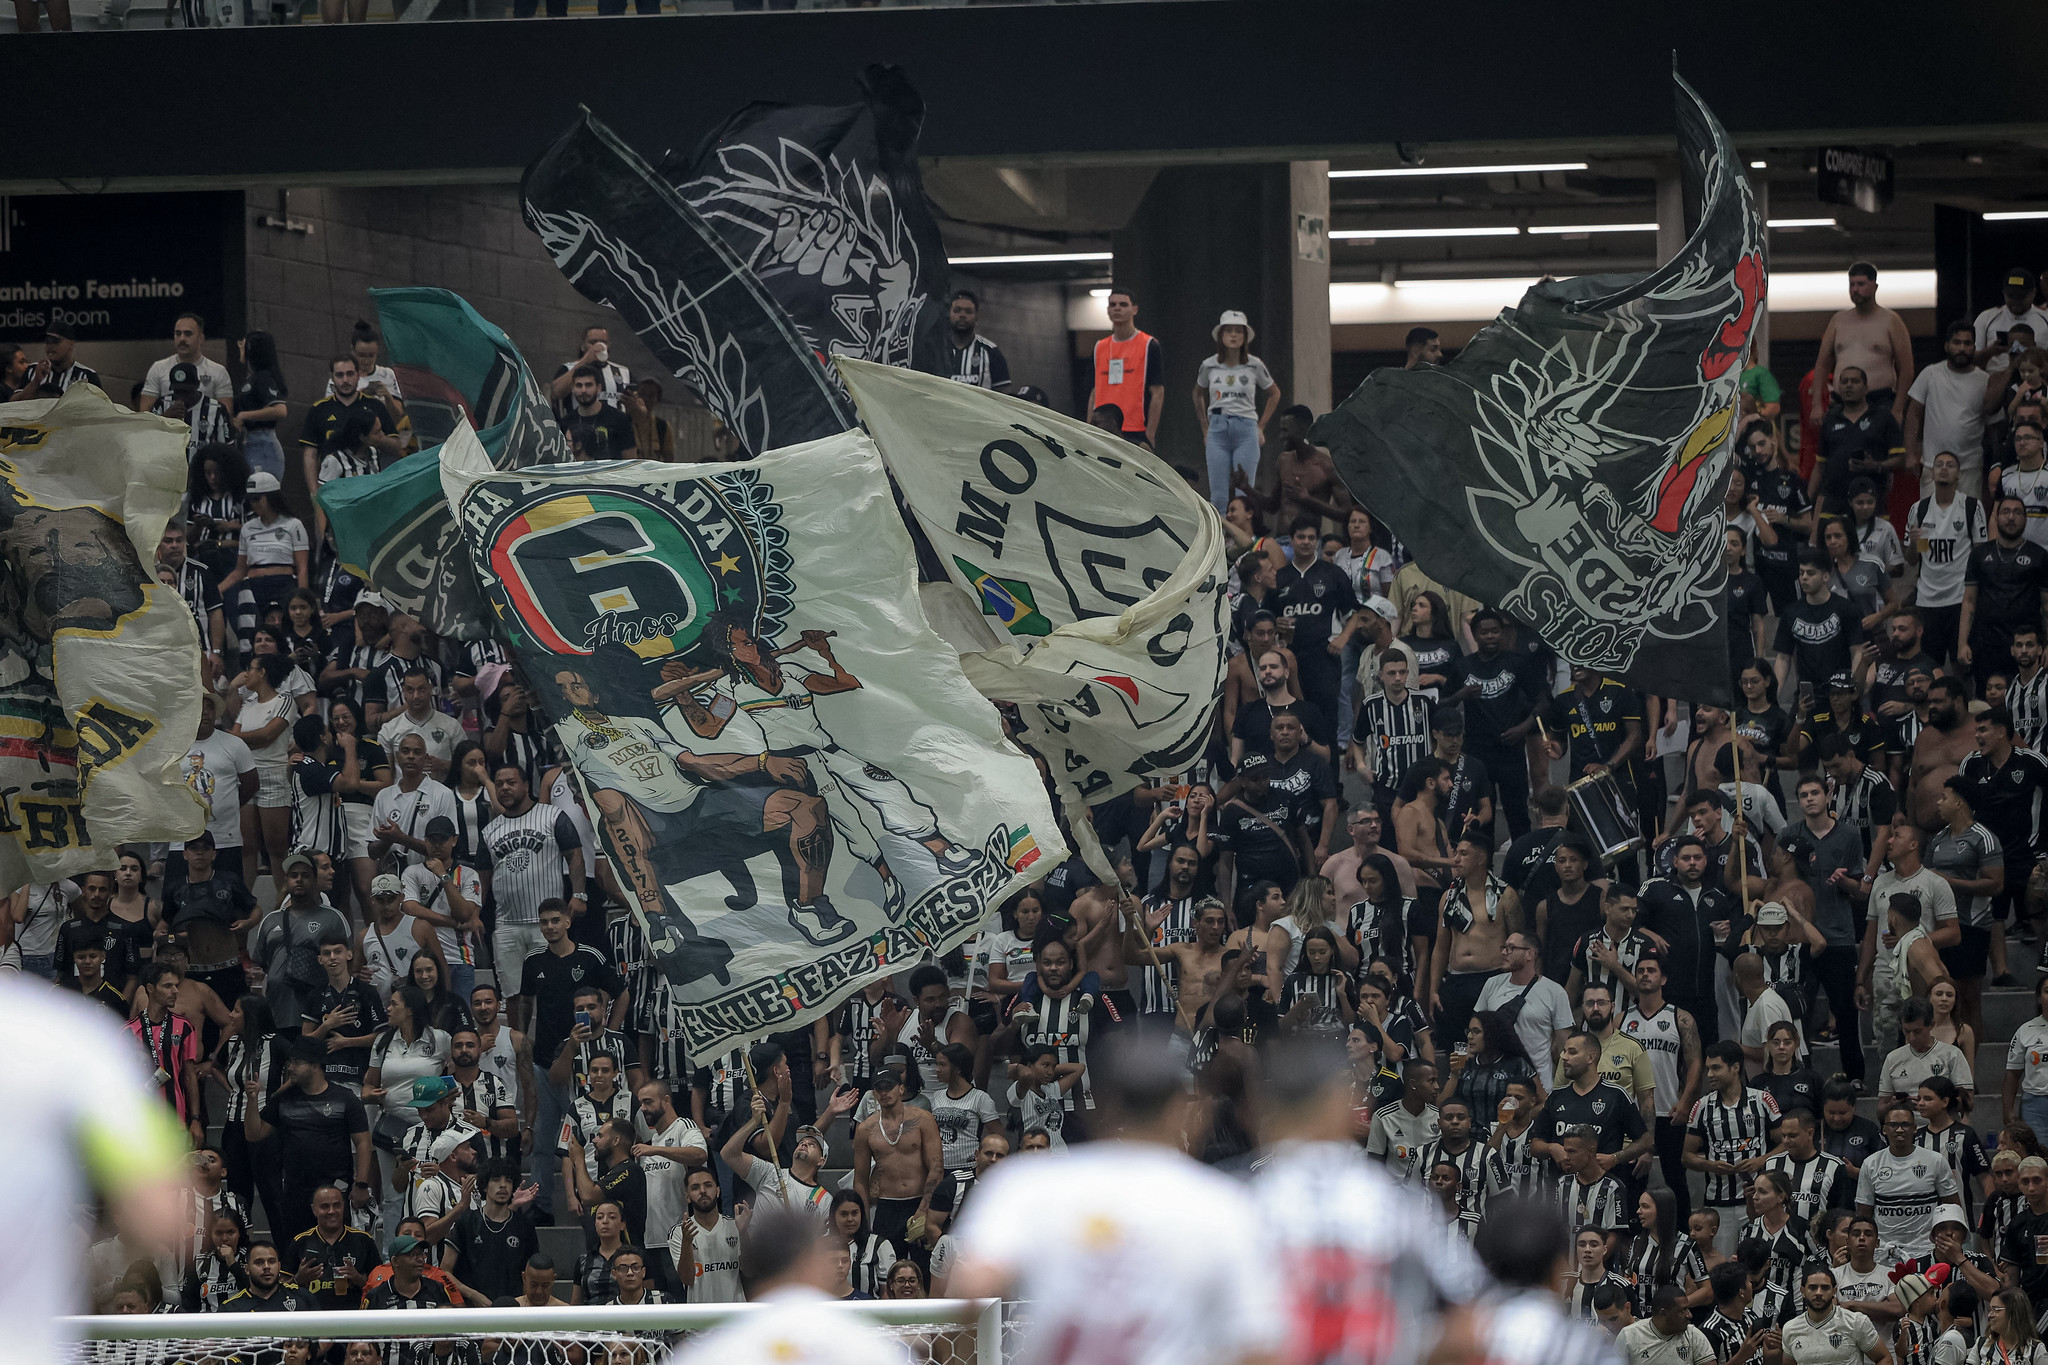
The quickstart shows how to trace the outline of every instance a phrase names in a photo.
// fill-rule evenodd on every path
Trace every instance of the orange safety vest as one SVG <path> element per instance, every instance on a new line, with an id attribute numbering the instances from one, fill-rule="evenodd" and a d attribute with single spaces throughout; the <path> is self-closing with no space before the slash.
<path id="1" fill-rule="evenodd" d="M 1146 429 L 1146 375 L 1147 357 L 1152 338 L 1140 329 L 1128 341 L 1118 341 L 1113 335 L 1096 341 L 1094 352 L 1094 406 L 1116 404 L 1123 413 L 1123 431 L 1142 432 Z"/>

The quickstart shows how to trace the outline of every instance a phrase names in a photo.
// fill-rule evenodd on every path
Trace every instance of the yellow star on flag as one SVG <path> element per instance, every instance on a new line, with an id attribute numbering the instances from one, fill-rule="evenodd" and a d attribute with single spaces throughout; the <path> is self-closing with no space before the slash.
<path id="1" fill-rule="evenodd" d="M 722 574 L 729 574 L 737 569 L 739 561 L 728 553 L 720 556 L 714 563 Z"/>

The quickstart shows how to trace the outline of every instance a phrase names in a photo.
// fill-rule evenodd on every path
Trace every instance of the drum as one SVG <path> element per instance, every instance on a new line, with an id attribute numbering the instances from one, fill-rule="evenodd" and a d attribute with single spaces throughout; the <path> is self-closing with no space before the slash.
<path id="1" fill-rule="evenodd" d="M 1636 851 L 1642 845 L 1635 800 L 1617 776 L 1611 771 L 1589 775 L 1569 785 L 1567 792 L 1572 827 L 1591 841 L 1603 865 L 1612 864 L 1616 859 Z"/>

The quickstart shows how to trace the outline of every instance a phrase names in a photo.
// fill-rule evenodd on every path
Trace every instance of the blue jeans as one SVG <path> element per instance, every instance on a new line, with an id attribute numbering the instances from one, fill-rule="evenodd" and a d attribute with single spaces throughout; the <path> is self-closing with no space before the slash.
<path id="1" fill-rule="evenodd" d="M 449 968 L 451 989 L 459 1000 L 467 1004 L 476 983 L 476 968 L 471 964 L 458 961 L 450 961 Z"/>
<path id="2" fill-rule="evenodd" d="M 1356 696 L 1358 690 L 1357 675 L 1364 651 L 1365 638 L 1355 634 L 1345 646 L 1341 659 L 1342 670 L 1339 681 L 1336 735 L 1340 752 L 1333 755 L 1333 761 L 1339 772 L 1342 771 L 1342 750 L 1348 749 L 1352 740 L 1354 723 L 1360 704 Z"/>
<path id="3" fill-rule="evenodd" d="M 2033 1130 L 2037 1137 L 2048 1133 L 2048 1096 L 2023 1095 L 2020 1099 L 2019 1113 L 2021 1120 Z"/>
<path id="4" fill-rule="evenodd" d="M 268 430 L 259 429 L 245 432 L 243 448 L 244 457 L 251 472 L 261 471 L 270 473 L 282 481 L 284 472 L 284 455 L 282 447 L 274 429 Z"/>
<path id="5" fill-rule="evenodd" d="M 544 1068 L 536 1060 L 534 1077 L 535 1095 L 533 1145 L 530 1173 L 540 1188 L 534 1206 L 551 1217 L 554 1207 L 554 1193 L 560 1169 L 557 1147 L 563 1118 L 571 1111 L 573 1099 L 567 1086 L 553 1084 L 547 1079 Z"/>
<path id="6" fill-rule="evenodd" d="M 1210 497 L 1219 514 L 1226 510 L 1231 495 L 1231 475 L 1233 471 L 1242 472 L 1248 482 L 1256 475 L 1260 452 L 1258 423 L 1251 417 L 1229 415 L 1212 410 L 1209 416 L 1206 449 Z"/>
<path id="7" fill-rule="evenodd" d="M 54 954 L 40 954 L 38 955 L 23 955 L 22 966 L 24 973 L 37 976 L 49 981 L 56 981 L 56 959 Z"/>

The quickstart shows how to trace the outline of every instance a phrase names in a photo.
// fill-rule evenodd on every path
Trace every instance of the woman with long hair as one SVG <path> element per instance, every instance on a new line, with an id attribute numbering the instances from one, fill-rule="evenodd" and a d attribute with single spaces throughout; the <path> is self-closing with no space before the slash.
<path id="1" fill-rule="evenodd" d="M 278 654 L 252 657 L 245 671 L 233 682 L 239 693 L 228 700 L 239 705 L 229 732 L 248 746 L 258 779 L 256 801 L 241 807 L 244 885 L 256 886 L 263 852 L 267 850 L 272 866 L 281 872 L 290 837 L 291 795 L 287 773 L 292 725 L 297 717 L 296 706 L 278 690 L 292 671 L 289 660 Z M 255 700 L 241 701 L 241 688 Z"/>
<path id="2" fill-rule="evenodd" d="M 1971 1356 L 1971 1365 L 2048 1365 L 2048 1352 L 2038 1334 L 2033 1306 L 2026 1292 L 2017 1286 L 2002 1289 L 1985 1304 L 1987 1316 L 1984 1334 Z"/>
<path id="3" fill-rule="evenodd" d="M 1468 1104 L 1477 1130 L 1486 1130 L 1495 1122 L 1508 1086 L 1515 1081 L 1530 1082 L 1541 1094 L 1545 1082 L 1537 1076 L 1534 1065 L 1515 1028 L 1502 1011 L 1477 1011 L 1469 1019 L 1463 1043 L 1454 1049 L 1449 1059 L 1450 1078 L 1454 1094 Z"/>
<path id="4" fill-rule="evenodd" d="M 958 1190 L 964 1191 L 973 1178 L 976 1155 L 983 1136 L 1003 1129 L 993 1101 L 987 1092 L 975 1086 L 975 1060 L 972 1050 L 962 1043 L 947 1042 L 933 1050 L 934 1090 L 928 1098 L 943 1139 L 942 1163 L 953 1176 Z"/>
<path id="5" fill-rule="evenodd" d="M 624 1206 L 617 1199 L 603 1198 L 590 1208 L 591 1229 L 595 1240 L 576 1261 L 572 1273 L 571 1305 L 599 1304 L 609 1301 L 616 1288 L 611 1269 L 613 1259 L 619 1251 L 633 1247 L 626 1233 Z M 686 1209 L 683 1216 L 691 1216 Z"/>
<path id="6" fill-rule="evenodd" d="M 241 434 L 249 468 L 263 470 L 281 481 L 284 473 L 284 453 L 276 433 L 278 423 L 286 418 L 288 392 L 274 339 L 266 331 L 252 330 L 241 337 L 238 348 L 245 375 L 236 392 L 231 422 Z"/>
<path id="7" fill-rule="evenodd" d="M 256 1143 L 248 1139 L 243 1122 L 249 1103 L 260 1108 L 285 1081 L 289 1041 L 280 1035 L 266 996 L 253 992 L 242 995 L 231 1008 L 219 1042 L 203 1067 L 225 1089 L 221 1146 L 226 1172 L 224 1187 L 236 1195 L 244 1208 L 254 1209 L 260 1196 L 269 1227 L 284 1227 L 281 1172 L 275 1136 Z M 258 1098 L 252 1101 L 246 1090 L 250 1080 L 257 1082 Z"/>
<path id="8" fill-rule="evenodd" d="M 1309 931 L 1301 941 L 1298 967 L 1287 975 L 1277 1005 L 1282 1017 L 1290 1016 L 1298 1005 L 1306 1008 L 1298 1024 L 1347 1028 L 1355 1015 L 1350 978 L 1341 968 L 1338 937 L 1328 925 L 1321 925 Z"/>
<path id="9" fill-rule="evenodd" d="M 1988 1198 L 1992 1191 L 1989 1157 L 1976 1130 L 1958 1117 L 1964 1111 L 1963 1094 L 1949 1077 L 1929 1075 L 1918 1085 L 1913 1105 L 1923 1124 L 1915 1144 L 1940 1154 L 1954 1175 L 1962 1192 L 1962 1204 L 1971 1226 L 1975 1227 L 1975 1207 L 1980 1197 Z"/>
<path id="10" fill-rule="evenodd" d="M 1407 647 L 1415 660 L 1414 676 L 1410 680 L 1410 687 L 1435 701 L 1441 688 L 1450 680 L 1454 665 L 1464 652 L 1458 641 L 1456 625 L 1442 597 L 1434 591 L 1423 590 L 1411 598 L 1404 613 L 1399 636 L 1400 643 Z"/>
<path id="11" fill-rule="evenodd" d="M 248 1230 L 241 1217 L 232 1209 L 224 1208 L 215 1214 L 208 1227 L 206 1247 L 193 1261 L 183 1284 L 181 1298 L 182 1311 L 190 1313 L 218 1312 L 226 1298 L 247 1287 L 248 1279 L 246 1268 Z"/>
<path id="12" fill-rule="evenodd" d="M 161 903 L 146 897 L 143 888 L 147 879 L 146 866 L 141 855 L 124 849 L 119 855 L 115 877 L 115 893 L 109 906 L 109 920 L 117 925 L 133 947 L 132 957 L 138 965 L 149 964 L 153 958 L 156 932 L 162 913 Z"/>
<path id="13" fill-rule="evenodd" d="M 242 527 L 248 514 L 244 490 L 249 472 L 241 452 L 233 446 L 222 443 L 208 443 L 196 450 L 189 466 L 185 510 L 190 554 L 214 574 L 217 584 L 234 569 Z"/>
<path id="14" fill-rule="evenodd" d="M 427 994 L 409 981 L 394 988 L 388 1001 L 387 1023 L 374 1040 L 363 1079 L 361 1098 L 370 1112 L 373 1129 L 409 1128 L 421 1122 L 418 1112 L 400 1103 L 388 1106 L 384 1103 L 394 1090 L 409 1095 L 411 1081 L 445 1074 L 450 1053 L 449 1035 L 431 1024 L 432 1008 Z M 400 1187 L 396 1164 L 387 1153 L 383 1159 L 387 1171 L 381 1190 L 386 1228 L 395 1228 L 403 1212 L 406 1191 Z"/>
<path id="15" fill-rule="evenodd" d="M 352 888 L 360 920 L 367 923 L 371 912 L 370 889 L 377 867 L 368 850 L 374 824 L 374 806 L 377 794 L 394 780 L 394 773 L 387 751 L 369 734 L 361 706 L 345 695 L 331 700 L 329 708 L 329 725 L 337 751 L 354 747 L 358 771 L 357 786 L 341 793 L 339 802 L 346 828 L 345 868 L 347 888 Z M 338 889 L 337 899 L 346 899 Z"/>
<path id="16" fill-rule="evenodd" d="M 1726 616 L 1731 661 L 1738 666 L 1750 654 L 1763 652 L 1769 642 L 1764 635 L 1764 621 L 1772 612 L 1767 589 L 1750 564 L 1752 538 L 1740 527 L 1731 523 L 1724 536 L 1724 563 L 1728 584 Z"/>
<path id="17" fill-rule="evenodd" d="M 991 944 L 988 967 L 988 990 L 997 998 L 1016 996 L 1032 967 L 1032 947 L 1044 922 L 1045 908 L 1042 896 L 1035 887 L 1023 890 L 1005 902 L 1000 911 L 1001 928 Z"/>
<path id="18" fill-rule="evenodd" d="M 1776 676 L 1772 666 L 1760 656 L 1742 662 L 1737 675 L 1738 701 L 1730 716 L 1734 732 L 1748 740 L 1764 769 L 1755 775 L 1745 772 L 1744 781 L 1755 781 L 1769 788 L 1783 812 L 1786 808 L 1781 773 L 1795 765 L 1796 760 L 1787 750 L 1793 736 L 1792 718 L 1778 702 Z"/>
<path id="19" fill-rule="evenodd" d="M 1976 1036 L 1969 1024 L 1957 1018 L 1960 995 L 1957 983 L 1949 975 L 1941 975 L 1929 982 L 1927 997 L 1933 1017 L 1930 1029 L 1936 1040 L 1953 1044 L 1967 1059 L 1976 1057 Z"/>
<path id="20" fill-rule="evenodd" d="M 1286 978 L 1299 965 L 1304 937 L 1312 930 L 1331 926 L 1335 917 L 1332 882 L 1316 874 L 1300 878 L 1287 896 L 1287 914 L 1269 928 L 1265 941 L 1268 987 L 1273 999 L 1278 1000 L 1282 995 Z M 1348 943 L 1338 941 L 1339 970 L 1346 973 L 1356 970 L 1359 964 L 1358 951 Z"/>
<path id="21" fill-rule="evenodd" d="M 1363 964 L 1384 960 L 1394 971 L 1398 989 L 1404 994 L 1412 991 L 1416 964 L 1410 922 L 1414 898 L 1402 896 L 1399 875 L 1388 855 L 1376 852 L 1361 859 L 1357 875 L 1361 899 L 1350 908 L 1346 936 Z"/>
<path id="22" fill-rule="evenodd" d="M 1794 1021 L 1780 1018 L 1769 1025 L 1765 1042 L 1766 1057 L 1764 1069 L 1749 1081 L 1751 1088 L 1764 1090 L 1772 1096 L 1782 1114 L 1801 1107 L 1818 1113 L 1823 1082 L 1815 1070 L 1801 1063 L 1799 1031 Z"/>
<path id="23" fill-rule="evenodd" d="M 287 601 L 282 629 L 284 650 L 311 679 L 317 679 L 324 668 L 329 646 L 329 633 L 322 620 L 321 602 L 317 593 L 310 588 L 295 590 Z"/>
<path id="24" fill-rule="evenodd" d="M 1626 1268 L 1633 1273 L 1633 1295 L 1637 1317 L 1649 1317 L 1657 1290 L 1671 1284 L 1686 1292 L 1688 1308 L 1712 1303 L 1708 1272 L 1695 1241 L 1679 1229 L 1675 1196 L 1667 1187 L 1643 1191 L 1636 1201 L 1636 1232 L 1627 1255 Z"/>
<path id="25" fill-rule="evenodd" d="M 1783 1173 L 1766 1169 L 1755 1174 L 1750 1204 L 1755 1214 L 1742 1229 L 1740 1242 L 1755 1238 L 1765 1242 L 1770 1255 L 1767 1283 L 1782 1287 L 1789 1293 L 1799 1281 L 1800 1268 L 1806 1257 L 1805 1230 L 1793 1220 L 1792 1188 Z"/>
<path id="26" fill-rule="evenodd" d="M 281 626 L 265 624 L 257 627 L 251 638 L 252 656 L 275 655 L 285 658 L 292 666 L 278 690 L 293 703 L 297 716 L 315 714 L 319 699 L 313 682 L 313 674 L 300 666 L 291 653 L 286 631 Z M 245 692 L 244 701 L 249 700 L 249 694 Z"/>
<path id="27" fill-rule="evenodd" d="M 1811 1223 L 1813 1244 L 1820 1249 L 1828 1263 L 1838 1268 L 1847 1264 L 1850 1256 L 1849 1239 L 1849 1228 L 1855 1217 L 1854 1211 L 1846 1209 L 1824 1209 L 1814 1215 Z"/>
<path id="28" fill-rule="evenodd" d="M 1848 517 L 1831 517 L 1822 524 L 1819 541 L 1829 560 L 1831 589 L 1847 599 L 1861 618 L 1864 632 L 1874 631 L 1893 611 L 1893 589 L 1889 574 L 1877 559 L 1861 554 L 1854 524 Z"/>
<path id="29" fill-rule="evenodd" d="M 265 608 L 274 603 L 282 606 L 294 590 L 308 587 L 311 543 L 304 524 L 291 515 L 276 478 L 259 470 L 249 475 L 246 488 L 250 512 L 241 524 L 234 566 L 218 585 L 224 601 L 235 601 L 235 629 L 246 652 Z"/>
<path id="30" fill-rule="evenodd" d="M 475 1030 L 476 1025 L 468 1004 L 444 982 L 441 963 L 430 954 L 422 952 L 414 956 L 408 968 L 408 979 L 426 997 L 428 1004 L 428 1018 L 434 1028 L 450 1034 L 458 1028 Z"/>
<path id="31" fill-rule="evenodd" d="M 885 1297 L 892 1299 L 921 1299 L 926 1297 L 925 1284 L 923 1274 L 916 1262 L 908 1259 L 899 1259 L 889 1269 L 886 1282 L 887 1290 Z"/>
<path id="32" fill-rule="evenodd" d="M 1206 431 L 1205 447 L 1210 500 L 1220 514 L 1226 510 L 1231 494 L 1240 487 L 1249 488 L 1257 467 L 1267 428 L 1280 404 L 1281 391 L 1264 362 L 1247 350 L 1254 334 L 1245 313 L 1232 310 L 1223 312 L 1211 333 L 1218 351 L 1200 363 L 1192 395 L 1200 424 Z"/>

